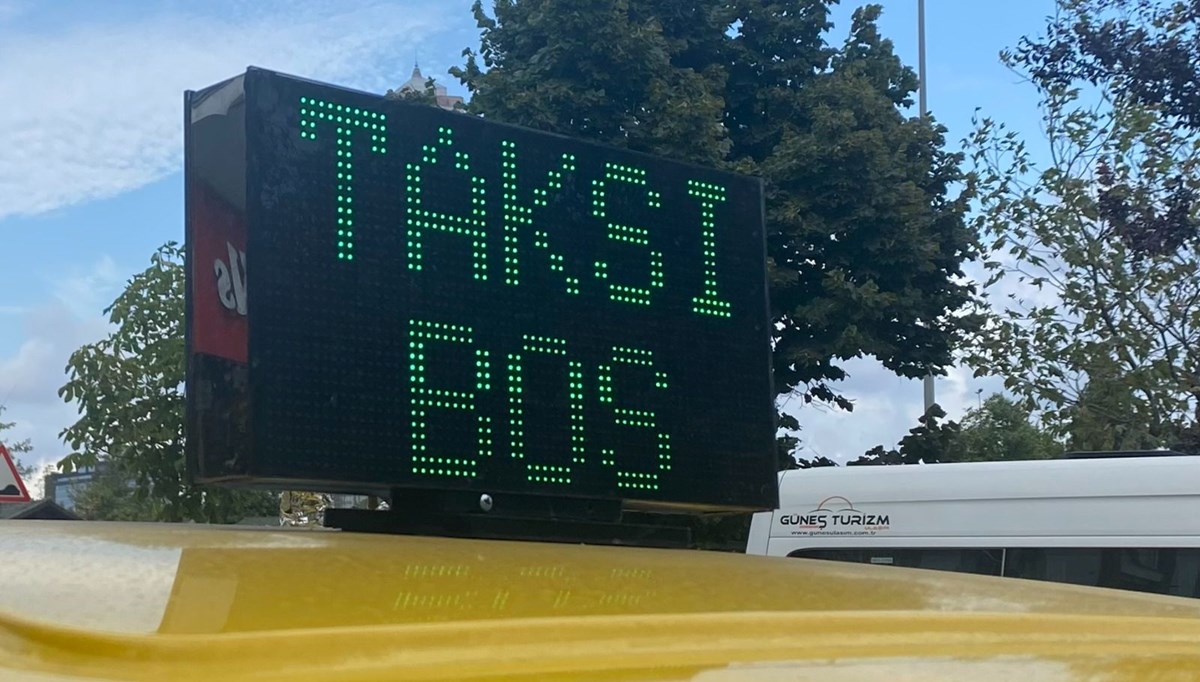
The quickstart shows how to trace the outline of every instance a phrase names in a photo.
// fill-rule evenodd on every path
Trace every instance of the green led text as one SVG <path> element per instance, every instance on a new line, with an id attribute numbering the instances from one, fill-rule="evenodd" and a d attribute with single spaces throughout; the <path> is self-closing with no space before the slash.
<path id="1" fill-rule="evenodd" d="M 478 475 L 478 458 L 492 455 L 492 426 L 490 417 L 472 414 L 477 432 L 477 450 L 473 453 L 448 453 L 439 450 L 435 444 L 430 444 L 428 422 L 430 411 L 435 409 L 475 413 L 476 393 L 490 390 L 490 366 L 486 349 L 475 350 L 475 370 L 476 384 L 473 390 L 455 390 L 429 386 L 426 375 L 428 346 L 438 343 L 472 344 L 472 331 L 470 327 L 414 319 L 409 321 L 409 377 L 411 389 L 411 404 L 410 413 L 412 470 L 414 474 L 473 478 Z"/>
<path id="2" fill-rule="evenodd" d="M 318 140 L 318 131 L 332 131 L 337 149 L 336 174 L 336 232 L 337 258 L 341 260 L 353 260 L 355 251 L 355 230 L 353 198 L 354 174 L 353 157 L 355 132 L 365 135 L 369 132 L 372 154 L 387 154 L 387 141 L 385 127 L 386 115 L 379 113 L 313 98 L 300 97 L 300 115 L 301 139 Z"/>

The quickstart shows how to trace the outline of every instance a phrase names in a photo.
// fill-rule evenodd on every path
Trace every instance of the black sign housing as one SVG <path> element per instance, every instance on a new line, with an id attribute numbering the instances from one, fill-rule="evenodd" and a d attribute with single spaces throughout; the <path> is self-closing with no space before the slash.
<path id="1" fill-rule="evenodd" d="M 189 465 L 196 481 L 354 492 L 417 488 L 618 499 L 684 509 L 765 509 L 777 503 L 761 180 L 356 92 L 253 68 L 241 76 L 187 96 Z"/>

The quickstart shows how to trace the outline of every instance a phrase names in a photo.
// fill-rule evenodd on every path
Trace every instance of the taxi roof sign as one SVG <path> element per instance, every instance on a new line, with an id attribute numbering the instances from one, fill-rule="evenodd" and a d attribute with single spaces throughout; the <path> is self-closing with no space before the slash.
<path id="1" fill-rule="evenodd" d="M 28 491 L 17 470 L 13 459 L 8 449 L 0 442 L 0 504 L 9 502 L 20 503 L 31 501 Z"/>

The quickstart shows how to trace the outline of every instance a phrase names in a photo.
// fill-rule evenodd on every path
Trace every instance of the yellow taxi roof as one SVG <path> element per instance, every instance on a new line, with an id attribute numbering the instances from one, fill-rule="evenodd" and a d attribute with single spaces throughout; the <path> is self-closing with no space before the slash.
<path id="1" fill-rule="evenodd" d="M 71 680 L 406 680 L 410 679 L 705 680 L 999 679 L 1050 680 L 1194 679 L 1200 672 L 1200 600 L 920 570 L 707 552 L 356 534 L 323 530 L 245 529 L 184 525 L 33 521 L 0 521 L 0 680 L 66 681 Z"/>

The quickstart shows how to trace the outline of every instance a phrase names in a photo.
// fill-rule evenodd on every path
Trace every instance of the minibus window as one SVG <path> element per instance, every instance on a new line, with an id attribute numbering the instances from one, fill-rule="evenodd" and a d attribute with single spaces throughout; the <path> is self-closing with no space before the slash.
<path id="1" fill-rule="evenodd" d="M 1092 548 L 1010 548 L 1007 552 L 1004 574 L 1010 577 L 1094 586 L 1100 585 L 1101 565 L 1101 550 Z"/>
<path id="2" fill-rule="evenodd" d="M 1200 548 L 1009 548 L 1004 572 L 1006 576 L 1190 597 L 1200 597 Z"/>

